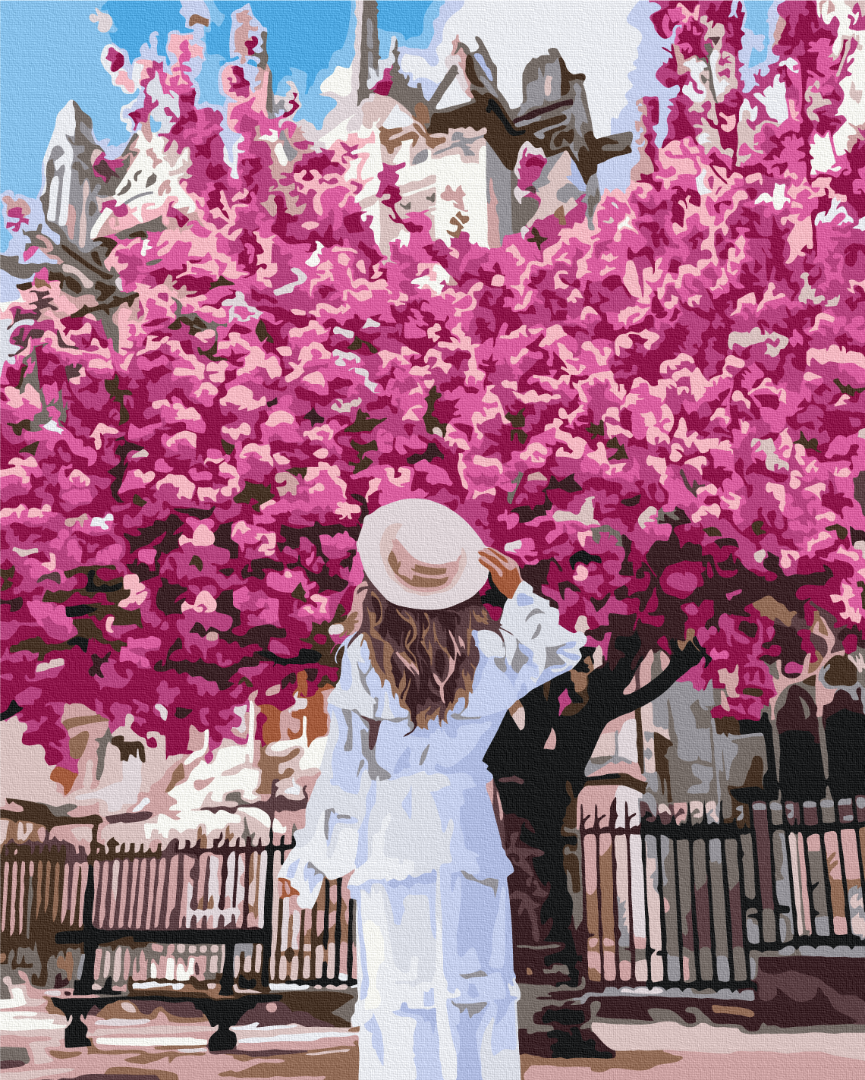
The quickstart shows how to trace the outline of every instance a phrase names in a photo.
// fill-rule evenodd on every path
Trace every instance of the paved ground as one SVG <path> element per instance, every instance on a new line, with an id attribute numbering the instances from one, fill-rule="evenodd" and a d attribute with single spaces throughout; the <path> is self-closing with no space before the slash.
<path id="1" fill-rule="evenodd" d="M 271 1076 L 312 1080 L 356 1080 L 357 1056 L 354 1033 L 302 1024 L 258 1024 L 239 1026 L 236 1052 L 208 1055 L 206 1045 L 211 1029 L 197 1014 L 170 1017 L 158 1008 L 146 1015 L 120 1002 L 87 1021 L 93 1045 L 84 1051 L 63 1049 L 63 1016 L 46 1010 L 41 994 L 13 985 L 11 998 L 0 1002 L 0 1041 L 8 1080 L 182 1080 L 201 1080 L 204 1067 L 208 1078 L 262 1080 Z M 708 1024 L 681 1025 L 672 1021 L 648 1024 L 598 1022 L 592 1030 L 617 1053 L 609 1060 L 555 1060 L 523 1056 L 523 1080 L 589 1080 L 593 1073 L 610 1074 L 610 1080 L 650 1073 L 653 1080 L 829 1080 L 859 1080 L 865 1073 L 865 1034 L 862 1030 L 828 1034 L 819 1032 L 749 1034 L 733 1027 L 718 1028 Z M 29 1062 L 15 1049 L 27 1046 Z"/>
<path id="2" fill-rule="evenodd" d="M 12 987 L 12 998 L 0 1002 L 0 1042 L 3 1048 L 4 1071 L 10 1080 L 64 1080 L 70 1078 L 128 1080 L 200 1080 L 205 1062 L 208 1078 L 265 1078 L 270 1076 L 348 1080 L 357 1076 L 356 1036 L 348 1029 L 341 1031 L 298 1024 L 246 1025 L 238 1029 L 238 1049 L 233 1053 L 209 1054 L 206 1045 L 212 1029 L 193 1009 L 188 1017 L 167 1014 L 158 1006 L 146 1015 L 127 1002 L 119 1002 L 86 1020 L 92 1045 L 89 1049 L 67 1050 L 63 1044 L 64 1016 L 46 1010 L 42 997 L 21 987 Z M 16 1047 L 25 1047 L 29 1060 L 15 1067 Z"/>
<path id="3" fill-rule="evenodd" d="M 831 1080 L 860 1080 L 865 1074 L 865 1034 L 861 1031 L 846 1033 L 747 1033 L 738 1029 L 701 1024 L 686 1027 L 671 1021 L 651 1024 L 595 1023 L 592 1029 L 607 1045 L 616 1050 L 615 1059 L 588 1061 L 555 1061 L 523 1058 L 524 1080 L 588 1080 L 592 1073 L 609 1073 L 611 1080 L 651 1072 L 651 1080 Z"/>

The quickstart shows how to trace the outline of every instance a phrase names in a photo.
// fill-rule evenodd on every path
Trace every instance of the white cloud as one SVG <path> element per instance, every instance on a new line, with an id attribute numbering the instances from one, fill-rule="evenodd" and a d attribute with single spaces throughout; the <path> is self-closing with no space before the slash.
<path id="1" fill-rule="evenodd" d="M 442 9 L 432 48 L 422 51 L 405 48 L 401 53 L 401 67 L 431 89 L 447 71 L 453 41 L 457 37 L 474 50 L 476 36 L 482 39 L 497 67 L 499 89 L 512 107 L 517 108 L 523 100 L 522 75 L 526 63 L 556 47 L 572 72 L 587 74 L 586 87 L 595 134 L 609 135 L 611 122 L 625 108 L 631 83 L 629 76 L 635 67 L 642 33 L 626 21 L 637 0 L 582 0 L 578 3 L 553 0 L 531 3 L 520 0 L 467 0 L 459 6 L 448 4 Z"/>

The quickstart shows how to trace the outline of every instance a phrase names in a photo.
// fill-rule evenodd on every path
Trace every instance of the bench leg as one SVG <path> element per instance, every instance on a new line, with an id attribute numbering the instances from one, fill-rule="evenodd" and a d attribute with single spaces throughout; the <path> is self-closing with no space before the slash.
<path id="1" fill-rule="evenodd" d="M 72 1015 L 70 1024 L 65 1029 L 64 1043 L 67 1048 L 81 1048 L 90 1047 L 91 1043 L 87 1035 L 87 1028 L 80 1013 L 76 1013 Z"/>
<path id="2" fill-rule="evenodd" d="M 235 1050 L 237 1043 L 237 1036 L 230 1028 L 228 1019 L 218 1020 L 218 1026 L 216 1030 L 211 1036 L 208 1043 L 208 1051 L 226 1051 Z"/>

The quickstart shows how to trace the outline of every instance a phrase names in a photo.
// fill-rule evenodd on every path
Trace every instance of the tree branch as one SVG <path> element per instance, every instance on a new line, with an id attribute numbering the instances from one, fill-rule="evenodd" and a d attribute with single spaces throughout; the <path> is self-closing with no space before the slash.
<path id="1" fill-rule="evenodd" d="M 702 660 L 709 660 L 706 652 L 692 640 L 677 654 L 670 657 L 670 663 L 664 671 L 646 685 L 630 694 L 623 694 L 621 699 L 623 707 L 617 717 L 649 704 L 667 690 L 689 670 Z"/>

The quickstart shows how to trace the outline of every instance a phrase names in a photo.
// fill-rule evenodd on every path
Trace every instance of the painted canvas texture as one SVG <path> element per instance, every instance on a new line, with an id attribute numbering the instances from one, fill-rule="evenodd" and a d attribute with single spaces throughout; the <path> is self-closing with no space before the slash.
<path id="1" fill-rule="evenodd" d="M 860 0 L 307 1 L 1 2 L 0 7 L 2 439 L 0 757 L 0 1058 L 20 1078 L 275 1076 L 551 1080 L 599 1071 L 677 1077 L 859 1075 L 865 1055 L 865 623 L 865 12 Z"/>

